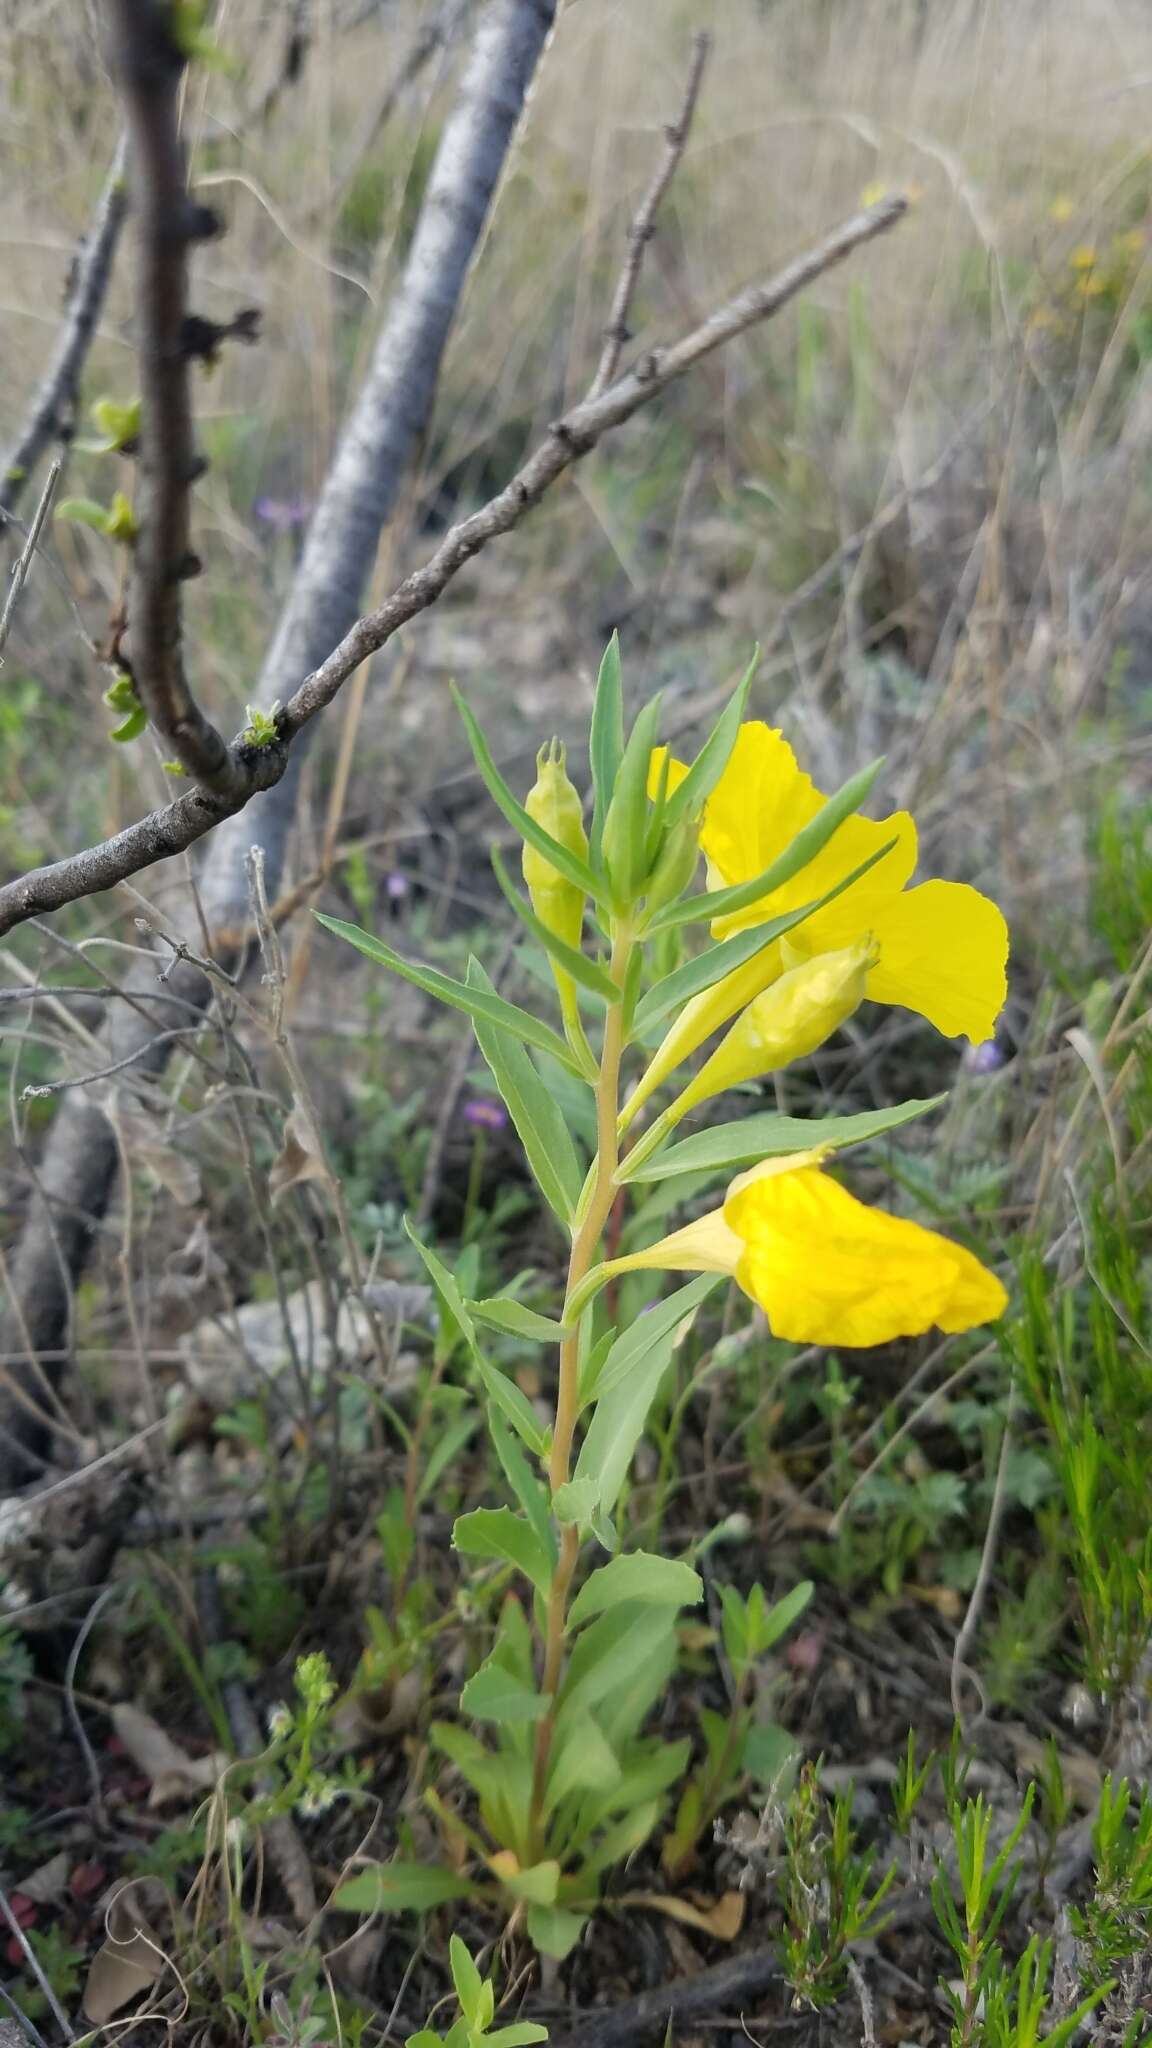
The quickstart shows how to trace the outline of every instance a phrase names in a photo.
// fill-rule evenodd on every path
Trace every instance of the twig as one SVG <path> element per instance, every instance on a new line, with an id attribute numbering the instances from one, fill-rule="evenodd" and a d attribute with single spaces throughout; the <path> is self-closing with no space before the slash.
<path id="1" fill-rule="evenodd" d="M 645 2038 L 662 2035 L 669 2021 L 729 2010 L 761 1994 L 771 1985 L 782 1980 L 781 1965 L 775 1948 L 766 1946 L 701 1971 L 697 1976 L 654 1987 L 588 2020 L 573 2033 L 553 2039 L 552 2048 L 631 2048 Z"/>
<path id="2" fill-rule="evenodd" d="M 58 2000 L 53 1988 L 14 1913 L 4 1890 L 0 1887 L 0 1912 L 23 1955 L 26 1964 L 35 1979 L 50 2010 L 66 2041 L 72 2044 L 76 2036 Z"/>
<path id="3" fill-rule="evenodd" d="M 978 1570 L 963 1621 L 954 1645 L 951 1668 L 951 1703 L 957 1722 L 970 1734 L 962 1708 L 962 1684 L 965 1674 L 974 1679 L 975 1674 L 967 1670 L 967 1657 L 981 1617 L 995 1561 L 1008 1494 L 1007 1483 L 1009 1463 L 1014 1447 L 1014 1424 L 1016 1408 L 1016 1382 L 1014 1374 L 1009 1389 L 1007 1408 L 987 1525 Z M 977 1685 L 983 1702 L 983 1688 Z"/>
<path id="4" fill-rule="evenodd" d="M 52 464 L 22 550 L 12 572 L 9 591 L 0 618 L 0 665 L 2 665 L 2 652 L 9 636 L 16 606 L 30 568 L 61 472 L 63 458 L 58 456 Z"/>
<path id="5" fill-rule="evenodd" d="M 85 1087 L 110 1078 L 140 1061 L 151 1047 L 156 1047 L 196 1033 L 201 1028 L 198 1023 L 175 1027 L 154 1036 L 147 1045 L 138 1046 L 122 1058 L 102 1068 L 80 1076 L 63 1078 L 49 1083 L 26 1085 L 21 1092 L 21 1101 L 50 1097 L 72 1089 Z"/>
<path id="6" fill-rule="evenodd" d="M 64 1679 L 65 1704 L 84 1760 L 91 1790 L 91 1813 L 100 1827 L 107 1825 L 107 1815 L 98 1765 L 80 1716 L 75 1694 L 75 1680 L 80 1658 L 88 1638 L 102 1610 L 120 1589 L 116 1584 L 108 1584 L 89 1608 L 70 1649 Z"/>
<path id="7" fill-rule="evenodd" d="M 67 300 L 67 316 L 48 367 L 32 401 L 27 420 L 0 461 L 0 530 L 6 522 L 5 514 L 13 512 L 40 457 L 54 435 L 70 433 L 70 416 L 75 408 L 80 373 L 93 337 L 111 274 L 115 251 L 128 204 L 124 178 L 125 140 L 120 139 L 89 232 L 74 257 Z"/>
<path id="8" fill-rule="evenodd" d="M 616 374 L 625 345 L 631 337 L 628 322 L 632 299 L 639 279 L 645 249 L 653 234 L 659 207 L 679 165 L 688 138 L 712 41 L 705 31 L 694 36 L 693 53 L 679 117 L 665 128 L 667 149 L 629 229 L 627 257 L 617 287 L 605 331 L 604 349 L 587 397 L 594 398 L 607 389 Z"/>
<path id="9" fill-rule="evenodd" d="M 125 108 L 129 138 L 129 162 L 138 244 L 136 285 L 141 393 L 139 444 L 140 478 L 125 652 L 139 696 L 158 734 L 200 786 L 224 796 L 243 786 L 243 770 L 193 696 L 183 667 L 181 582 L 200 567 L 190 547 L 190 492 L 202 466 L 195 448 L 190 391 L 190 336 L 187 269 L 190 244 L 216 231 L 216 217 L 191 203 L 179 126 L 179 101 L 186 59 L 173 37 L 169 10 L 157 0 L 109 0 L 113 66 Z"/>
<path id="10" fill-rule="evenodd" d="M 597 397 L 580 402 L 550 428 L 545 439 L 502 492 L 449 530 L 430 560 L 403 580 L 381 607 L 361 617 L 322 664 L 304 679 L 277 718 L 278 741 L 257 749 L 234 742 L 231 752 L 242 786 L 227 798 L 198 790 L 180 798 L 99 845 L 36 870 L 0 889 L 0 936 L 28 918 L 109 888 L 172 854 L 185 851 L 220 822 L 242 810 L 256 790 L 271 788 L 285 772 L 290 743 L 323 711 L 362 662 L 382 648 L 403 625 L 435 603 L 461 568 L 493 540 L 515 528 L 561 475 L 617 427 L 720 347 L 776 314 L 804 288 L 864 244 L 892 228 L 906 212 L 906 200 L 892 195 L 855 215 L 761 286 L 753 286 L 720 308 L 676 344 L 646 354 L 638 365 Z"/>

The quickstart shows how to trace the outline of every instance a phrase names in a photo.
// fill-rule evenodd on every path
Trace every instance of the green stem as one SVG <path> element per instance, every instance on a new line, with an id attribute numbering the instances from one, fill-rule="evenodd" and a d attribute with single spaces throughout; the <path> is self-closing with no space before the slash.
<path id="1" fill-rule="evenodd" d="M 579 1333 L 569 1312 L 572 1300 L 591 1269 L 617 1193 L 614 1177 L 619 1160 L 617 1125 L 621 1060 L 624 1048 L 623 985 L 633 942 L 632 930 L 624 924 L 615 933 L 610 972 L 621 996 L 608 1007 L 596 1089 L 597 1145 L 588 1198 L 571 1247 L 563 1320 L 572 1330 L 560 1345 L 558 1394 L 549 1471 L 553 1494 L 570 1478 L 574 1437 L 579 1414 Z M 561 1533 L 559 1559 L 550 1590 L 545 1631 L 545 1653 L 542 1689 L 551 1701 L 549 1712 L 538 1724 L 534 1764 L 532 1808 L 534 1837 L 540 1843 L 543 1821 L 543 1802 L 555 1723 L 555 1705 L 563 1673 L 568 1601 L 580 1547 L 577 1527 L 567 1523 Z"/>

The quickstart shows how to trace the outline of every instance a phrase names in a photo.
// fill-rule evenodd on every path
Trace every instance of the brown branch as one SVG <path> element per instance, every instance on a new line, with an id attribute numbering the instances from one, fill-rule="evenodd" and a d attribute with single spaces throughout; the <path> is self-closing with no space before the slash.
<path id="1" fill-rule="evenodd" d="M 193 205 L 188 192 L 186 162 L 179 129 L 179 101 L 186 60 L 171 32 L 171 10 L 160 0 L 109 0 L 113 69 L 124 103 L 129 139 L 129 167 L 138 243 L 136 293 L 139 340 L 141 420 L 138 444 L 140 475 L 125 654 L 140 698 L 157 733 L 202 788 L 225 798 L 244 790 L 244 777 L 232 751 L 195 701 L 183 667 L 181 582 L 199 568 L 190 546 L 190 492 L 201 466 L 195 444 L 190 392 L 188 253 L 192 242 L 215 230 L 215 219 Z"/>
<path id="2" fill-rule="evenodd" d="M 778 312 L 805 287 L 865 243 L 892 228 L 907 210 L 905 199 L 892 195 L 850 218 L 769 281 L 739 294 L 678 342 L 649 354 L 600 396 L 583 400 L 550 428 L 545 439 L 504 490 L 476 512 L 450 529 L 428 562 L 404 579 L 382 606 L 361 618 L 320 666 L 302 682 L 277 718 L 277 743 L 258 750 L 235 743 L 230 751 L 238 786 L 226 797 L 192 792 L 99 845 L 39 869 L 0 889 L 0 936 L 28 918 L 107 889 L 163 858 L 186 850 L 224 818 L 242 810 L 256 789 L 272 787 L 286 770 L 290 742 L 333 700 L 348 677 L 405 623 L 434 604 L 460 569 L 493 540 L 513 529 L 565 471 L 594 448 L 606 433 L 632 416 L 711 353 Z"/>
<path id="3" fill-rule="evenodd" d="M 73 259 L 67 296 L 65 322 L 24 424 L 9 449 L 0 458 L 0 530 L 5 525 L 5 514 L 14 511 L 24 488 L 49 442 L 57 435 L 68 438 L 75 409 L 80 374 L 94 334 L 112 270 L 115 251 L 127 208 L 127 192 L 124 180 L 125 143 L 120 141 L 102 191 L 90 230 Z"/>
<path id="4" fill-rule="evenodd" d="M 628 256 L 621 274 L 605 330 L 604 350 L 587 397 L 595 398 L 610 385 L 618 370 L 622 352 L 630 337 L 628 319 L 646 248 L 653 235 L 659 207 L 681 161 L 691 127 L 712 42 L 705 31 L 694 36 L 692 61 L 678 119 L 665 128 L 666 148 L 663 158 L 628 231 Z"/>

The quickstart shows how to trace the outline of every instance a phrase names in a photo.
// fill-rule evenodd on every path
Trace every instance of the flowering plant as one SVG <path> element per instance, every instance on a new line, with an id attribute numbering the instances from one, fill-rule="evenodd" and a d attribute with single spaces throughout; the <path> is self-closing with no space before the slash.
<path id="1" fill-rule="evenodd" d="M 755 1113 L 670 1141 L 697 1107 L 812 1053 L 865 1002 L 908 1006 L 947 1034 L 990 1039 L 1006 990 L 1007 929 L 999 909 L 971 887 L 937 879 L 910 886 L 917 860 L 916 826 L 905 811 L 874 821 L 857 815 L 882 765 L 875 762 L 829 798 L 816 791 L 781 734 L 744 717 L 751 669 L 691 765 L 657 745 L 658 699 L 644 706 L 626 737 L 618 646 L 612 641 L 601 667 L 590 728 L 590 816 L 555 741 L 539 753 L 536 782 L 522 804 L 503 780 L 471 711 L 457 698 L 479 770 L 497 806 L 522 839 L 526 901 L 495 855 L 501 888 L 552 970 L 561 1029 L 502 998 L 474 959 L 463 982 L 402 958 L 379 939 L 330 917 L 321 921 L 403 977 L 471 1016 L 478 1044 L 569 1249 L 566 1288 L 556 1321 L 509 1294 L 469 1300 L 433 1250 L 418 1246 L 446 1316 L 457 1326 L 481 1384 L 509 1503 L 461 1515 L 454 1528 L 456 1550 L 515 1570 L 530 1588 L 530 1612 L 509 1596 L 489 1656 L 464 1686 L 460 1708 L 490 1739 L 454 1723 L 436 1728 L 436 1742 L 477 1795 L 477 1828 L 429 1795 L 459 1849 L 451 1871 L 390 1864 L 350 1880 L 336 1901 L 351 1907 L 404 1908 L 495 1887 L 546 1953 L 566 1953 L 596 1902 L 602 1873 L 628 1856 L 659 1824 L 666 1796 L 686 1770 L 689 1745 L 644 1736 L 644 1723 L 675 1665 L 677 1613 L 703 1596 L 691 1562 L 622 1547 L 612 1518 L 635 1451 L 685 1325 L 720 1280 L 731 1277 L 761 1307 L 776 1338 L 841 1347 L 878 1345 L 932 1328 L 958 1332 L 997 1319 L 1007 1303 L 1001 1282 L 960 1244 L 858 1200 L 828 1170 L 834 1153 L 934 1107 L 928 1101 L 811 1122 Z M 645 1248 L 615 1254 L 617 1206 L 653 1181 L 681 1180 L 694 1197 L 704 1177 L 728 1182 L 722 1201 Z M 557 1348 L 559 1375 L 550 1425 L 491 1357 L 490 1331 Z M 695 1275 L 642 1316 L 618 1327 L 604 1309 L 613 1276 L 647 1269 Z M 565 1116 L 559 1078 L 591 1093 L 591 1158 Z M 771 1641 L 799 1610 L 795 1596 L 777 1624 L 766 1612 L 760 1641 Z M 669 1085 L 673 1098 L 646 1124 L 653 1098 Z M 693 887 L 701 852 L 708 886 Z M 710 942 L 684 944 L 709 926 Z"/>

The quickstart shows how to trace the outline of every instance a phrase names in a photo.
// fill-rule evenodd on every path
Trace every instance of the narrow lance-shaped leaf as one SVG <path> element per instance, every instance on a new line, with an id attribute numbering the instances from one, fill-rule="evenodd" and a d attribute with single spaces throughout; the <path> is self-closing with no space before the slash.
<path id="1" fill-rule="evenodd" d="M 709 737 L 678 787 L 668 798 L 665 811 L 665 827 L 670 830 L 685 815 L 698 812 L 719 781 L 733 750 L 761 652 L 757 646 L 743 677 Z"/>
<path id="2" fill-rule="evenodd" d="M 837 1149 L 869 1140 L 939 1107 L 946 1095 L 911 1101 L 889 1108 L 838 1117 L 807 1119 L 766 1113 L 707 1129 L 633 1166 L 627 1157 L 616 1176 L 622 1184 L 658 1182 L 682 1174 L 695 1175 L 717 1173 L 757 1164 L 761 1159 L 826 1146 Z"/>
<path id="3" fill-rule="evenodd" d="M 316 911 L 317 922 L 355 946 L 358 950 L 440 1001 L 511 1036 L 514 1040 L 532 1045 L 548 1053 L 579 1078 L 584 1078 L 568 1046 L 560 1035 L 526 1011 L 485 990 L 462 983 L 436 969 L 409 961 L 375 936 L 343 920 Z"/>
<path id="4" fill-rule="evenodd" d="M 645 879 L 645 860 L 648 814 L 647 786 L 649 767 L 660 711 L 659 695 L 644 705 L 637 717 L 624 752 L 603 829 L 602 854 L 610 878 L 614 902 L 621 906 L 630 902 L 640 893 Z"/>
<path id="5" fill-rule="evenodd" d="M 624 751 L 624 725 L 621 665 L 618 633 L 613 632 L 600 665 L 591 720 L 589 753 L 594 797 L 591 845 L 594 859 L 599 857 L 603 823 Z"/>
<path id="6" fill-rule="evenodd" d="M 535 822 L 501 777 L 477 720 L 458 690 L 452 685 L 452 694 L 464 722 L 477 767 L 497 807 L 523 838 L 535 846 L 559 873 L 601 904 L 608 905 L 608 891 L 603 881 L 585 861 L 565 847 Z"/>
<path id="7" fill-rule="evenodd" d="M 545 951 L 576 981 L 591 992 L 610 1002 L 615 1001 L 619 992 L 608 973 L 575 947 L 569 945 L 552 932 L 520 895 L 507 871 L 497 849 L 491 851 L 492 866 L 502 892 L 517 916 Z"/>
<path id="8" fill-rule="evenodd" d="M 789 882 L 820 853 L 844 820 L 855 812 L 868 795 L 884 762 L 881 757 L 850 779 L 798 833 L 788 848 L 758 876 L 733 887 L 688 898 L 661 911 L 648 928 L 648 936 L 684 923 L 732 915 L 755 904 L 761 898 Z M 884 847 L 875 858 L 881 858 L 890 848 Z"/>
<path id="9" fill-rule="evenodd" d="M 472 1019 L 478 1045 L 513 1120 L 532 1171 L 547 1201 L 566 1227 L 572 1224 L 584 1177 L 567 1124 L 537 1072 L 527 1051 L 500 1031 L 494 1030 L 488 1020 L 478 1015 Z M 468 962 L 468 992 L 488 996 L 492 984 L 474 957 Z"/>

